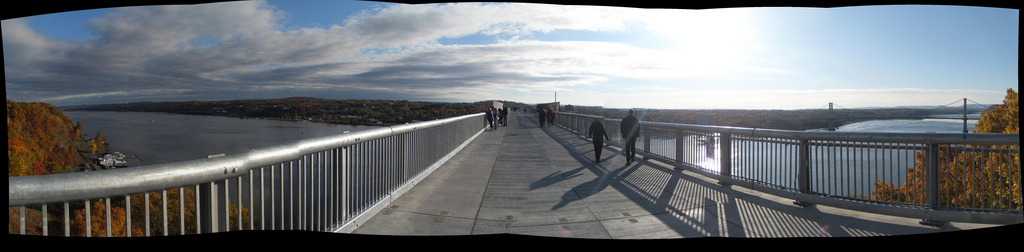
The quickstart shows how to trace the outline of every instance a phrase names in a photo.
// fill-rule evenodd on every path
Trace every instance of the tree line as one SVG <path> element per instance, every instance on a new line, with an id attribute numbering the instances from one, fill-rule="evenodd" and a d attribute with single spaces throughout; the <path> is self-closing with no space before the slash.
<path id="1" fill-rule="evenodd" d="M 277 99 L 251 99 L 216 101 L 158 102 L 138 102 L 119 104 L 86 105 L 62 108 L 68 110 L 119 111 L 144 112 L 161 112 L 196 115 L 202 115 L 289 120 L 297 121 L 302 120 L 318 122 L 358 125 L 387 125 L 402 124 L 410 122 L 434 120 L 481 112 L 486 108 L 485 102 L 467 103 L 451 103 L 396 100 L 373 100 L 357 99 L 339 100 L 303 97 L 292 97 Z"/>

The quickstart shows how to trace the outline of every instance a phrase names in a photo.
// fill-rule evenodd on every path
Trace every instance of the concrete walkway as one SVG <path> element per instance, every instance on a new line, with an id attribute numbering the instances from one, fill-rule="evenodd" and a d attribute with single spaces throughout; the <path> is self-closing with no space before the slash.
<path id="1" fill-rule="evenodd" d="M 818 205 L 802 207 L 792 204 L 792 200 L 759 193 L 737 186 L 723 186 L 708 178 L 654 161 L 640 159 L 628 167 L 618 148 L 606 147 L 601 162 L 594 162 L 593 146 L 590 140 L 557 126 L 538 127 L 535 116 L 512 112 L 507 127 L 486 131 L 444 165 L 414 188 L 355 230 L 354 234 L 421 236 L 512 234 L 542 237 L 563 237 L 609 239 L 652 239 L 706 237 L 855 237 L 923 234 L 991 227 L 995 225 L 948 223 L 940 227 L 921 225 L 918 219 L 905 218 L 850 211 Z"/>

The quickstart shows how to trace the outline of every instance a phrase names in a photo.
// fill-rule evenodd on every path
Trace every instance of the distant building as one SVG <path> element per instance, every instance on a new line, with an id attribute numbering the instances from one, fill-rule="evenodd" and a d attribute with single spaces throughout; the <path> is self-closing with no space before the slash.
<path id="1" fill-rule="evenodd" d="M 556 111 L 560 111 L 559 108 L 559 102 L 551 102 L 553 103 L 549 103 L 537 104 L 537 108 L 540 109 L 549 109 L 547 108 L 553 109 Z"/>
<path id="2" fill-rule="evenodd" d="M 128 162 L 124 161 L 125 157 L 122 153 L 118 152 L 109 153 L 98 159 L 98 164 L 108 168 L 115 167 L 126 167 Z"/>

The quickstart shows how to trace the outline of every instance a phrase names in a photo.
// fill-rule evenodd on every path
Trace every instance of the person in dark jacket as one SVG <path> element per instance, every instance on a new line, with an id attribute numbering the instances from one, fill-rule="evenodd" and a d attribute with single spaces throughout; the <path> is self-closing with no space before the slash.
<path id="1" fill-rule="evenodd" d="M 507 126 L 508 112 L 508 107 L 504 106 L 500 109 L 501 111 L 501 125 L 503 126 Z"/>
<path id="2" fill-rule="evenodd" d="M 540 126 L 544 126 L 544 122 L 546 117 L 546 110 L 544 109 L 538 108 L 537 110 L 539 118 L 539 122 Z"/>
<path id="3" fill-rule="evenodd" d="M 493 128 L 493 120 L 492 113 L 490 109 L 486 109 L 485 112 L 485 118 L 487 122 L 487 127 L 489 128 Z"/>
<path id="4" fill-rule="evenodd" d="M 623 118 L 620 127 L 620 132 L 623 138 L 625 147 L 622 149 L 627 160 L 627 165 L 631 164 L 635 159 L 636 149 L 635 147 L 636 141 L 639 136 L 639 120 L 634 116 L 635 110 L 630 109 L 627 116 Z"/>
<path id="5" fill-rule="evenodd" d="M 600 162 L 601 158 L 601 154 L 603 147 L 604 140 L 608 140 L 609 138 L 603 124 L 603 119 L 598 119 L 592 122 L 588 131 L 588 137 L 592 138 L 593 143 L 594 147 L 595 157 L 596 162 Z"/>

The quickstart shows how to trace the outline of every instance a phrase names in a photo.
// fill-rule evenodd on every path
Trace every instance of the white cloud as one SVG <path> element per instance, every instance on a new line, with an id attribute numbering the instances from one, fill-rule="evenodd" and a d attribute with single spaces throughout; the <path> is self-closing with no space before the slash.
<path id="1" fill-rule="evenodd" d="M 438 88 L 461 93 L 486 93 L 492 90 L 556 90 L 578 85 L 592 85 L 610 76 L 655 77 L 674 75 L 677 69 L 667 68 L 669 61 L 650 57 L 658 52 L 646 52 L 621 44 L 581 41 L 547 42 L 520 40 L 481 46 L 438 45 L 436 40 L 476 34 L 497 35 L 525 35 L 563 30 L 615 31 L 623 29 L 629 20 L 624 8 L 519 4 L 484 4 L 392 5 L 377 12 L 367 12 L 350 18 L 343 24 L 319 28 L 281 29 L 278 19 L 285 16 L 262 1 L 252 1 L 184 6 L 155 6 L 120 8 L 88 22 L 94 38 L 78 43 L 43 38 L 22 23 L 4 21 L 5 50 L 26 52 L 23 57 L 5 56 L 6 68 L 24 65 L 23 69 L 38 69 L 38 75 L 25 70 L 8 76 L 8 82 L 28 84 L 8 87 L 9 93 L 29 94 L 21 87 L 46 88 L 63 91 L 29 99 L 68 100 L 123 94 L 96 90 L 149 90 L 168 87 L 215 92 L 235 90 L 334 90 L 341 92 L 363 89 L 442 95 Z M 372 48 L 391 52 L 385 55 L 368 53 Z"/>
<path id="2" fill-rule="evenodd" d="M 86 99 L 154 95 L 207 99 L 197 94 L 225 97 L 310 95 L 334 98 L 420 97 L 451 100 L 504 99 L 546 103 L 553 91 L 565 98 L 616 106 L 700 108 L 737 104 L 747 107 L 790 108 L 827 105 L 829 98 L 842 105 L 841 97 L 883 97 L 897 101 L 916 102 L 917 93 L 880 90 L 785 91 L 792 82 L 830 83 L 828 87 L 846 85 L 833 75 L 802 72 L 772 64 L 772 58 L 759 58 L 760 36 L 748 9 L 698 10 L 664 10 L 605 7 L 491 3 L 470 3 L 427 5 L 395 5 L 349 17 L 344 23 L 284 29 L 281 18 L 295 13 L 283 13 L 261 0 L 185 6 L 157 6 L 118 8 L 88 23 L 94 37 L 81 41 L 63 41 L 42 36 L 19 19 L 3 21 L 4 56 L 8 98 L 72 102 L 105 102 Z M 639 26 L 653 38 L 674 46 L 668 49 L 649 49 L 622 43 L 589 40 L 535 41 L 536 34 L 566 31 L 618 32 Z M 472 35 L 495 39 L 493 43 L 466 45 L 438 43 Z M 938 91 L 921 91 L 938 96 L 946 95 Z M 885 93 L 907 94 L 897 98 Z"/>

